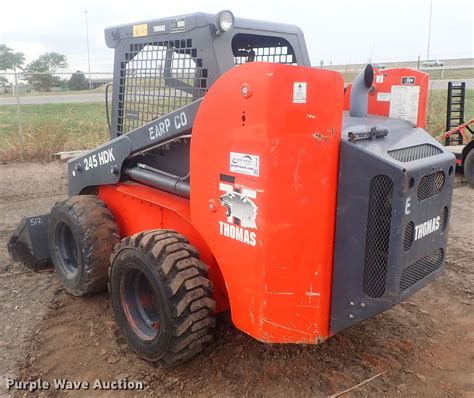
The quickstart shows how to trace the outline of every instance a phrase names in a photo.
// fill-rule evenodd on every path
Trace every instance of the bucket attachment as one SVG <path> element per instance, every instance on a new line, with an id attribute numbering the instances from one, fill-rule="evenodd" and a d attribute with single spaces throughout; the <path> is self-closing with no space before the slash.
<path id="1" fill-rule="evenodd" d="M 49 250 L 48 237 L 49 214 L 43 215 L 23 218 L 14 232 L 8 243 L 8 250 L 13 260 L 24 263 L 26 266 L 34 271 L 38 271 L 52 266 Z"/>

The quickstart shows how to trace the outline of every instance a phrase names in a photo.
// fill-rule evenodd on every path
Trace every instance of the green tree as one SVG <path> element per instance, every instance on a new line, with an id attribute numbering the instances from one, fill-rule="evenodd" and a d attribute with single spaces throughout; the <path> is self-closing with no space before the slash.
<path id="1" fill-rule="evenodd" d="M 58 76 L 54 76 L 58 69 L 65 68 L 67 67 L 67 63 L 66 56 L 55 52 L 50 52 L 42 55 L 37 59 L 32 62 L 25 68 L 27 82 L 32 85 L 35 90 L 40 91 L 49 91 L 53 87 L 57 87 L 61 85 L 62 81 Z"/>
<path id="2" fill-rule="evenodd" d="M 69 90 L 84 90 L 88 89 L 88 83 L 84 74 L 84 73 L 78 70 L 73 74 L 67 83 L 67 86 Z"/>
<path id="3" fill-rule="evenodd" d="M 20 52 L 15 52 L 10 48 L 4 44 L 0 44 L 0 70 L 6 70 L 10 69 L 21 68 L 25 61 L 24 54 Z"/>
<path id="4" fill-rule="evenodd" d="M 0 93 L 4 93 L 9 92 L 10 82 L 5 77 L 1 76 L 0 77 Z"/>

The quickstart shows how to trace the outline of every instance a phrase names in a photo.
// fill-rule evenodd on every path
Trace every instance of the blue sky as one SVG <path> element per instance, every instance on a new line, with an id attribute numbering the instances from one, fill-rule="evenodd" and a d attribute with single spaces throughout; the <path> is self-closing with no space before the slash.
<path id="1" fill-rule="evenodd" d="M 47 51 L 55 51 L 67 55 L 71 70 L 87 69 L 84 10 L 88 9 L 89 35 L 92 70 L 100 72 L 111 71 L 113 52 L 104 45 L 103 30 L 107 26 L 200 11 L 215 13 L 223 9 L 230 9 L 236 16 L 297 24 L 304 30 L 312 65 L 319 65 L 321 59 L 327 64 L 331 61 L 335 64 L 366 62 L 371 56 L 372 62 L 383 62 L 416 59 L 418 55 L 426 59 L 430 0 L 335 0 L 327 1 L 252 0 L 226 1 L 206 0 L 198 1 L 182 0 L 178 1 L 120 0 L 61 0 L 33 0 L 11 1 L 3 2 L 0 17 L 0 43 L 5 43 L 16 50 L 24 52 L 28 62 Z M 430 52 L 430 58 L 444 59 L 473 57 L 473 18 L 474 12 L 472 0 L 433 0 L 432 30 Z"/>

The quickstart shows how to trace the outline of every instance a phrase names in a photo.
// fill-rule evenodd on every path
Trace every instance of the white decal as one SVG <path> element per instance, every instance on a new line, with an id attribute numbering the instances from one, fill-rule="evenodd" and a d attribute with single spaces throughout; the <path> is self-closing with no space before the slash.
<path id="1" fill-rule="evenodd" d="M 411 201 L 411 197 L 408 197 L 406 200 L 405 209 L 405 213 L 406 215 L 410 214 Z"/>
<path id="2" fill-rule="evenodd" d="M 236 225 L 221 221 L 219 221 L 219 230 L 221 235 L 222 235 L 249 245 L 252 246 L 256 246 L 256 233 L 240 227 Z"/>
<path id="3" fill-rule="evenodd" d="M 170 118 L 165 118 L 165 119 L 153 125 L 148 128 L 149 132 L 149 137 L 152 141 L 157 139 L 165 135 L 169 132 L 171 126 L 171 122 Z M 177 130 L 184 128 L 188 123 L 186 115 L 183 111 L 179 115 L 174 116 L 173 120 L 174 128 Z"/>
<path id="4" fill-rule="evenodd" d="M 225 181 L 220 181 L 219 189 L 225 193 L 220 196 L 220 202 L 222 207 L 226 209 L 227 222 L 219 221 L 219 231 L 220 235 L 227 237 L 252 246 L 256 246 L 257 233 L 250 229 L 257 229 L 256 219 L 258 207 L 252 200 L 257 198 L 257 191 L 247 188 L 241 187 Z"/>
<path id="5" fill-rule="evenodd" d="M 162 32 L 166 30 L 166 26 L 164 25 L 155 25 L 153 26 L 153 30 L 156 34 L 156 32 Z"/>
<path id="6" fill-rule="evenodd" d="M 420 86 L 402 86 L 394 85 L 391 89 L 391 95 L 389 115 L 392 118 L 399 118 L 411 122 L 412 124 L 416 124 L 418 116 L 419 102 L 420 90 Z"/>
<path id="7" fill-rule="evenodd" d="M 383 83 L 384 77 L 381 73 L 380 75 L 376 75 L 376 83 L 381 84 L 379 83 Z"/>
<path id="8" fill-rule="evenodd" d="M 256 223 L 257 207 L 253 201 L 247 197 L 237 192 L 228 192 L 220 197 L 220 201 L 222 206 L 226 208 L 226 215 L 229 217 L 234 217 L 238 219 L 240 225 L 244 228 L 249 228 L 256 229 L 257 227 Z"/>
<path id="9" fill-rule="evenodd" d="M 39 217 L 35 217 L 35 218 L 30 219 L 30 224 L 31 226 L 35 226 L 39 224 L 43 224 L 43 220 Z"/>
<path id="10" fill-rule="evenodd" d="M 259 177 L 259 156 L 234 152 L 230 152 L 230 171 L 237 173 Z"/>
<path id="11" fill-rule="evenodd" d="M 105 165 L 115 160 L 113 153 L 113 148 L 109 148 L 103 151 L 88 156 L 83 160 L 84 166 L 85 171 L 95 168 L 99 166 Z"/>
<path id="12" fill-rule="evenodd" d="M 294 82 L 293 87 L 293 103 L 306 103 L 307 101 L 307 82 Z"/>
<path id="13" fill-rule="evenodd" d="M 391 98 L 391 94 L 387 92 L 378 92 L 377 95 L 377 101 L 382 102 L 389 102 Z"/>
<path id="14" fill-rule="evenodd" d="M 439 216 L 425 222 L 415 226 L 415 236 L 414 240 L 417 240 L 426 236 L 438 230 L 440 226 L 440 216 Z"/>

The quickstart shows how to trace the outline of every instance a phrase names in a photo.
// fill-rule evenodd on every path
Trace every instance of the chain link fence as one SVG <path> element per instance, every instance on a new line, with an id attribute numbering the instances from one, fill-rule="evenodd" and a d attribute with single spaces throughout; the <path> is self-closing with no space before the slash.
<path id="1" fill-rule="evenodd" d="M 108 129 L 106 115 L 106 86 L 112 83 L 112 73 L 90 73 L 91 79 L 82 72 L 68 73 L 28 73 L 21 71 L 0 73 L 0 161 L 10 160 L 47 157 L 54 151 L 85 149 L 90 148 L 108 139 Z M 109 89 L 109 106 L 111 96 Z"/>

